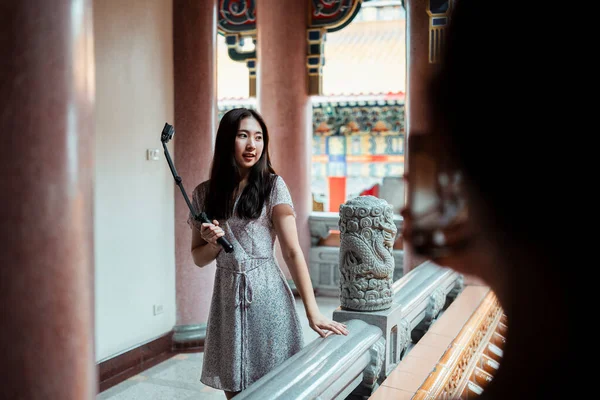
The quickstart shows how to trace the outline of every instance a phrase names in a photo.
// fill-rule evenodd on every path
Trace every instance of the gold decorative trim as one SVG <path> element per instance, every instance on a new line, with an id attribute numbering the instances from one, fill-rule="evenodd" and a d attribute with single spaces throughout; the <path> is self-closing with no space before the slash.
<path id="1" fill-rule="evenodd" d="M 470 380 L 485 349 L 489 344 L 503 316 L 503 311 L 498 300 L 493 292 L 489 292 L 480 305 L 437 364 L 433 371 L 414 395 L 413 400 L 457 398 L 461 396 L 464 390 L 470 390 L 474 392 L 481 391 L 476 382 Z"/>
<path id="2" fill-rule="evenodd" d="M 429 63 L 434 64 L 440 62 L 442 51 L 445 45 L 446 36 L 450 18 L 451 12 L 453 8 L 453 0 L 448 0 L 448 9 L 443 13 L 433 13 L 431 10 L 431 1 L 427 0 L 427 6 L 426 11 L 429 17 Z"/>
<path id="3" fill-rule="evenodd" d="M 257 60 L 257 58 L 251 58 L 247 60 L 246 64 L 249 70 L 249 97 L 256 97 L 257 93 L 256 84 Z"/>
<path id="4" fill-rule="evenodd" d="M 323 83 L 323 60 L 324 56 L 323 51 L 324 40 L 326 33 L 326 28 L 310 28 L 306 30 L 307 45 L 306 68 L 308 80 L 308 95 L 322 95 Z M 319 52 L 317 53 L 310 52 L 311 46 L 319 46 Z M 318 64 L 311 64 L 309 60 L 318 58 Z M 310 39 L 313 33 L 317 33 L 318 39 Z"/>

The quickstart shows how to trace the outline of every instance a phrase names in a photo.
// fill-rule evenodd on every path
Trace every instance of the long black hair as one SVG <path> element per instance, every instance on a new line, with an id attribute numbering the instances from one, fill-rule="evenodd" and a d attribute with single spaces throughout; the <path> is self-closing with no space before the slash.
<path id="1" fill-rule="evenodd" d="M 265 203 L 269 198 L 276 175 L 271 165 L 268 149 L 269 137 L 266 125 L 261 115 L 252 109 L 238 108 L 229 111 L 223 115 L 218 128 L 211 170 L 208 193 L 205 198 L 205 209 L 211 219 L 229 219 L 235 212 L 240 218 L 255 219 L 259 217 Z M 261 125 L 264 146 L 260 159 L 250 169 L 247 183 L 241 195 L 235 211 L 234 208 L 235 194 L 242 177 L 234 155 L 235 142 L 241 121 L 246 118 L 253 118 Z"/>

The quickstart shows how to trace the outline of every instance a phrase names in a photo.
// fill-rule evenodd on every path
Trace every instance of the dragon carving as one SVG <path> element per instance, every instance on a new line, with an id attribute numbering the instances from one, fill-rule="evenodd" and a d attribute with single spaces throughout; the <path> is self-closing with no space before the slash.
<path id="1" fill-rule="evenodd" d="M 393 219 L 393 209 L 386 201 L 373 196 L 359 196 L 340 206 L 340 218 L 339 223 L 341 243 L 339 264 L 340 272 L 340 297 L 342 309 L 350 310 L 371 311 L 387 309 L 391 306 L 392 298 L 393 273 L 395 264 L 392 251 L 397 232 Z"/>

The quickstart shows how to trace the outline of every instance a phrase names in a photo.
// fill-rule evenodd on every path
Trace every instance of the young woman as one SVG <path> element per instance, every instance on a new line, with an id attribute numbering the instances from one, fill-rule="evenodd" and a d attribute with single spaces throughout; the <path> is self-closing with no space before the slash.
<path id="1" fill-rule="evenodd" d="M 324 317 L 318 310 L 306 263 L 298 241 L 293 204 L 288 188 L 282 178 L 276 175 L 271 165 L 268 151 L 269 135 L 263 118 L 255 111 L 241 108 L 229 111 L 223 116 L 218 129 L 210 178 L 196 187 L 192 197 L 196 212 L 205 211 L 213 221 L 212 225 L 189 219 L 192 226 L 192 253 L 195 264 L 203 268 L 216 258 L 217 266 L 207 332 L 201 381 L 208 386 L 224 390 L 228 400 L 301 349 L 303 345 L 303 336 L 292 293 L 274 257 L 274 240 L 278 237 L 284 258 L 304 303 L 310 327 L 322 337 L 332 334 L 348 334 L 347 326 Z M 235 250 L 227 254 L 216 241 L 225 235 Z"/>

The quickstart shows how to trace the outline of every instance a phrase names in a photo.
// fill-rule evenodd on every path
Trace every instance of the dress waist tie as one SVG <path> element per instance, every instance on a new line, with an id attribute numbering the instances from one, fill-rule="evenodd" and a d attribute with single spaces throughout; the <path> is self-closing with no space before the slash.
<path id="1" fill-rule="evenodd" d="M 246 365 L 247 359 L 247 308 L 252 304 L 253 298 L 253 292 L 251 280 L 248 274 L 251 271 L 269 262 L 275 261 L 273 258 L 267 258 L 265 259 L 251 259 L 240 263 L 241 270 L 234 270 L 227 268 L 223 268 L 234 274 L 235 305 L 240 311 L 241 333 L 241 369 L 240 374 L 242 390 L 247 387 Z"/>

